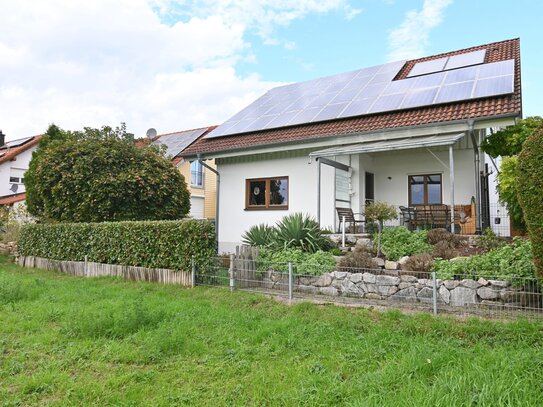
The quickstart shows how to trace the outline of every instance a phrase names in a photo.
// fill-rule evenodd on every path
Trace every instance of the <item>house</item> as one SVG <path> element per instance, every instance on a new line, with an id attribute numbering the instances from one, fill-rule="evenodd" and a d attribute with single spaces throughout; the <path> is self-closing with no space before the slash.
<path id="1" fill-rule="evenodd" d="M 487 180 L 494 164 L 479 150 L 482 140 L 494 129 L 512 125 L 522 114 L 520 59 L 520 39 L 513 39 L 411 60 L 395 62 L 274 88 L 228 120 L 187 147 L 180 155 L 191 162 L 215 161 L 220 181 L 218 223 L 219 252 L 232 251 L 241 240 L 241 236 L 250 226 L 261 223 L 272 224 L 285 215 L 296 211 L 313 215 L 323 227 L 338 228 L 337 208 L 348 208 L 361 213 L 366 203 L 377 200 L 398 206 L 399 221 L 412 222 L 411 215 L 431 217 L 433 208 L 437 207 L 452 230 L 458 233 L 476 233 L 508 217 L 504 212 L 491 214 L 489 202 L 495 188 Z"/>
<path id="2" fill-rule="evenodd" d="M 36 149 L 42 136 L 40 135 L 5 142 L 5 136 L 0 130 L 0 206 L 11 206 L 21 204 L 26 198 L 24 180 L 24 175 L 29 166 L 32 154 Z"/>
<path id="3" fill-rule="evenodd" d="M 217 178 L 214 172 L 216 167 L 212 159 L 204 163 L 196 161 L 191 162 L 179 156 L 188 147 L 197 140 L 212 131 L 216 126 L 195 129 L 159 135 L 154 138 L 152 143 L 158 145 L 164 145 L 166 149 L 166 154 L 171 158 L 172 162 L 179 170 L 186 180 L 188 189 L 191 196 L 191 207 L 189 215 L 197 219 L 215 219 L 216 213 L 216 202 Z"/>

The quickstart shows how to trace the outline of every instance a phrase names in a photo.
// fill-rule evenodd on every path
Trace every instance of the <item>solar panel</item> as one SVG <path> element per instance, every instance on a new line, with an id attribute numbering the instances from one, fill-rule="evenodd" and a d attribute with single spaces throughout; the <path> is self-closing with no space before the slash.
<path id="1" fill-rule="evenodd" d="M 460 54 L 449 57 L 446 65 L 444 69 L 448 70 L 473 65 L 482 64 L 484 61 L 486 53 L 486 49 L 481 50 L 472 52 Z"/>
<path id="2" fill-rule="evenodd" d="M 416 63 L 413 67 L 408 75 L 408 77 L 416 76 L 430 73 L 439 72 L 443 70 L 448 59 L 447 57 L 443 58 L 432 60 Z"/>
<path id="3" fill-rule="evenodd" d="M 295 84 L 282 86 L 271 90 L 234 116 L 205 137 L 209 138 L 307 123 L 424 106 L 498 95 L 513 92 L 514 59 L 486 64 L 470 66 L 398 80 L 394 80 L 404 63 L 392 63 Z M 478 51 L 465 58 L 456 60 L 455 64 L 476 62 L 484 58 L 484 54 Z M 435 66 L 446 63 L 442 61 Z"/>
<path id="4" fill-rule="evenodd" d="M 176 133 L 162 136 L 153 142 L 153 144 L 161 145 L 162 144 L 166 146 L 167 150 L 167 155 L 174 157 L 176 156 L 187 147 L 207 130 L 207 128 L 202 128 L 204 129 L 199 129 Z"/>
<path id="5" fill-rule="evenodd" d="M 16 147 L 24 144 L 29 141 L 33 139 L 33 137 L 28 137 L 20 139 L 19 139 L 6 142 L 4 145 L 7 147 L 11 148 L 12 147 Z"/>

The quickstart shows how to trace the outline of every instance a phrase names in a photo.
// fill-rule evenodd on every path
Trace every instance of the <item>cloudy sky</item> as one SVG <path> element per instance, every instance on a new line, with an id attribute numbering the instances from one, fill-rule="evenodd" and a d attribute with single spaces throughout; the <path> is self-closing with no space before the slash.
<path id="1" fill-rule="evenodd" d="M 162 133 L 221 123 L 270 88 L 279 84 L 305 80 L 396 60 L 417 57 L 515 37 L 521 37 L 524 115 L 543 114 L 541 70 L 543 30 L 540 18 L 543 13 L 543 2 L 538 0 L 320 0 L 35 0 L 0 0 L 0 129 L 11 139 L 42 133 L 51 122 L 68 129 L 125 123 L 130 131 L 141 137 L 150 126 Z"/>

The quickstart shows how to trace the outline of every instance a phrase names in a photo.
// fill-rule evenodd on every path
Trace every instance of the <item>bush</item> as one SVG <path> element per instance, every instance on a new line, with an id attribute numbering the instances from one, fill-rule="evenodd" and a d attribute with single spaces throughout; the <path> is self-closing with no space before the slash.
<path id="1" fill-rule="evenodd" d="M 444 241 L 440 241 L 434 245 L 432 249 L 432 255 L 436 258 L 447 259 L 451 259 L 457 257 L 458 253 L 455 248 L 451 246 L 450 242 Z"/>
<path id="2" fill-rule="evenodd" d="M 483 232 L 477 239 L 477 245 L 487 251 L 493 250 L 498 248 L 504 244 L 504 241 L 497 236 L 496 234 L 491 228 L 487 227 Z"/>
<path id="3" fill-rule="evenodd" d="M 377 238 L 377 255 L 380 256 L 381 254 L 381 239 L 383 227 L 384 222 L 390 220 L 396 219 L 398 217 L 398 213 L 395 207 L 384 202 L 374 202 L 367 205 L 364 211 L 364 215 L 367 222 L 376 222 L 378 227 Z"/>
<path id="4" fill-rule="evenodd" d="M 448 246 L 454 248 L 459 246 L 460 240 L 458 236 L 450 232 L 443 228 L 435 228 L 437 229 L 432 229 L 427 232 L 427 240 L 430 245 L 435 245 L 441 242 L 445 242 Z"/>
<path id="5" fill-rule="evenodd" d="M 197 264 L 206 264 L 215 253 L 215 237 L 214 224 L 208 221 L 190 220 L 178 221 L 146 221 L 99 223 L 55 224 L 36 224 L 23 226 L 19 243 L 19 253 L 23 256 L 34 256 L 60 260 L 83 261 L 86 254 L 89 261 L 104 263 L 190 271 L 191 256 L 195 256 Z"/>
<path id="6" fill-rule="evenodd" d="M 431 254 L 425 253 L 420 253 L 422 254 L 417 254 L 410 257 L 406 263 L 402 267 L 402 269 L 408 271 L 431 272 L 433 268 L 434 263 L 434 259 Z"/>
<path id="7" fill-rule="evenodd" d="M 289 248 L 276 251 L 268 249 L 264 249 L 260 250 L 257 260 L 257 267 L 258 271 L 265 272 L 271 269 L 275 271 L 288 273 L 288 263 L 292 261 L 296 273 L 300 274 L 317 275 L 334 271 L 336 267 L 336 262 L 332 254 L 328 252 L 318 251 L 314 253 L 307 253 L 298 248 Z"/>
<path id="8" fill-rule="evenodd" d="M 533 246 L 533 259 L 535 266 L 535 270 L 538 276 L 543 277 L 543 207 L 542 203 L 543 191 L 543 124 L 526 139 L 523 145 L 522 150 L 518 158 L 518 197 L 524 213 L 524 217 Z"/>
<path id="9" fill-rule="evenodd" d="M 273 240 L 275 229 L 271 227 L 266 224 L 253 225 L 248 231 L 246 231 L 242 236 L 242 242 L 250 246 L 265 247 L 270 246 L 273 242 Z"/>
<path id="10" fill-rule="evenodd" d="M 382 235 L 382 251 L 388 259 L 396 261 L 402 257 L 431 251 L 431 247 L 427 242 L 427 231 L 419 231 L 411 232 L 406 228 L 402 226 L 398 227 L 385 228 Z"/>
<path id="11" fill-rule="evenodd" d="M 321 250 L 329 250 L 332 246 L 331 240 L 325 236 L 317 221 L 310 216 L 299 213 L 295 213 L 290 215 L 284 216 L 281 220 L 277 222 L 273 236 L 273 246 L 279 249 L 294 248 L 298 248 L 303 251 L 311 253 Z"/>
<path id="12" fill-rule="evenodd" d="M 375 269 L 379 267 L 373 258 L 372 253 L 363 247 L 356 247 L 354 251 L 348 253 L 341 259 L 339 263 L 339 267 L 344 268 L 360 268 Z"/>
<path id="13" fill-rule="evenodd" d="M 519 277 L 533 277 L 534 273 L 534 265 L 532 261 L 532 246 L 530 241 L 515 236 L 511 244 L 507 244 L 483 254 L 459 259 L 453 262 L 445 260 L 436 260 L 435 265 L 435 271 L 439 273 L 438 277 L 444 279 L 453 277 L 456 275 L 463 277 L 501 277 L 505 278 L 514 276 Z"/>

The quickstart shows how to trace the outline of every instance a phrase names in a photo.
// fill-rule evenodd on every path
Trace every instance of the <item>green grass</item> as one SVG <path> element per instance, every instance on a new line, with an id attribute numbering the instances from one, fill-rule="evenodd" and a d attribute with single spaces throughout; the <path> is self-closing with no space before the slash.
<path id="1" fill-rule="evenodd" d="M 185 289 L 171 286 L 127 282 L 110 278 L 82 279 L 44 271 L 19 268 L 0 258 L 0 406 L 31 405 L 72 405 L 129 406 L 133 405 L 284 406 L 536 406 L 543 405 L 543 324 L 523 321 L 505 323 L 474 320 L 462 321 L 428 315 L 407 316 L 395 311 L 380 313 L 374 311 L 301 303 L 290 307 L 259 295 L 208 288 Z"/>

